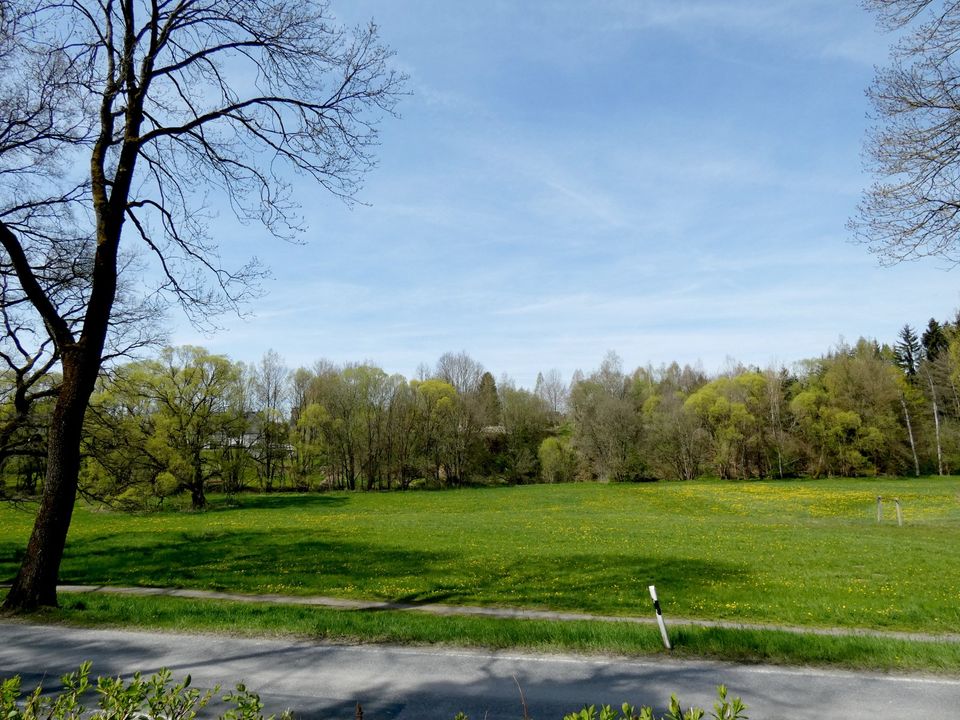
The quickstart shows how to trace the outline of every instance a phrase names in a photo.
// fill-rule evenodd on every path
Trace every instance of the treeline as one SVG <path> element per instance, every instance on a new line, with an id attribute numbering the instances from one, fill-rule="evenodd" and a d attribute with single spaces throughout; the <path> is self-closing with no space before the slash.
<path id="1" fill-rule="evenodd" d="M 130 507 L 155 507 L 172 495 L 188 492 L 194 507 L 204 507 L 207 491 L 344 489 L 377 490 L 462 486 L 466 484 L 691 479 L 706 475 L 729 479 L 947 473 L 960 465 L 960 334 L 955 323 L 931 321 L 921 334 L 906 325 L 892 346 L 862 339 L 791 367 L 761 368 L 734 365 L 713 377 L 691 366 L 641 367 L 627 373 L 613 352 L 589 375 L 578 371 L 568 384 L 555 369 L 539 375 L 534 389 L 519 388 L 505 376 L 499 380 L 466 353 L 447 353 L 412 380 L 368 364 L 335 365 L 326 361 L 290 371 L 272 350 L 256 364 L 239 363 L 197 347 L 167 348 L 152 358 L 116 365 L 103 375 L 86 418 L 81 486 L 87 495 Z M 2 492 L 21 496 L 35 493 L 44 475 L 45 425 L 50 402 L 41 400 L 29 408 L 30 417 L 1 439 Z M 17 417 L 16 382 L 6 382 L 0 420 Z"/>

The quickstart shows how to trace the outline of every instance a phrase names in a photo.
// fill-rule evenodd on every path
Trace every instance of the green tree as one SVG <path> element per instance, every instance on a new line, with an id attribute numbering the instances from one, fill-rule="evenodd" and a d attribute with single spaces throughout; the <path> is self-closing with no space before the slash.
<path id="1" fill-rule="evenodd" d="M 341 487 L 352 490 L 356 488 L 360 473 L 361 451 L 360 422 L 360 399 L 357 385 L 346 380 L 340 370 L 331 367 L 326 369 L 315 378 L 311 390 L 311 396 L 325 411 L 321 427 L 326 445 L 329 449 L 331 464 L 331 475 Z"/>
<path id="2" fill-rule="evenodd" d="M 167 471 L 163 459 L 157 456 L 151 439 L 155 436 L 156 406 L 150 395 L 142 391 L 147 371 L 143 363 L 131 363 L 117 368 L 108 376 L 104 376 L 92 398 L 86 417 L 83 449 L 84 459 L 80 481 L 83 494 L 124 509 L 148 509 L 162 506 L 164 499 L 180 490 L 178 484 Z"/>
<path id="3" fill-rule="evenodd" d="M 367 365 L 346 368 L 344 374 L 347 380 L 357 385 L 358 391 L 360 418 L 360 440 L 362 473 L 367 490 L 385 485 L 389 479 L 390 459 L 389 455 L 390 407 L 397 385 L 402 379 L 397 376 L 390 376 L 380 368 Z"/>
<path id="4" fill-rule="evenodd" d="M 436 483 L 441 484 L 446 483 L 449 477 L 455 442 L 454 427 L 458 414 L 458 394 L 452 385 L 440 379 L 430 379 L 422 381 L 412 381 L 411 385 L 415 394 L 417 426 L 421 444 L 419 454 L 423 459 L 425 468 L 429 469 Z"/>
<path id="5" fill-rule="evenodd" d="M 0 372 L 0 498 L 34 496 L 39 488 L 44 474 L 46 454 L 47 428 L 52 413 L 54 398 L 58 390 L 59 378 L 47 368 L 29 369 L 29 362 L 20 366 L 11 368 L 9 372 Z"/>
<path id="6" fill-rule="evenodd" d="M 510 482 L 519 483 L 535 481 L 540 472 L 538 453 L 551 425 L 550 409 L 540 397 L 524 389 L 515 387 L 511 382 L 501 382 L 501 395 L 503 426 L 505 434 L 505 447 L 503 453 L 505 475 Z"/>
<path id="7" fill-rule="evenodd" d="M 894 347 L 896 361 L 900 368 L 910 377 L 916 376 L 920 362 L 923 357 L 924 348 L 912 327 L 906 323 L 898 334 L 898 340 Z"/>
<path id="8" fill-rule="evenodd" d="M 910 455 L 913 463 L 914 475 L 919 477 L 921 473 L 918 451 L 917 435 L 914 426 L 914 418 L 919 416 L 918 408 L 923 399 L 922 393 L 918 389 L 915 383 L 909 382 L 909 376 L 904 375 L 897 380 L 898 393 L 910 449 Z"/>
<path id="9" fill-rule="evenodd" d="M 672 391 L 648 397 L 642 409 L 648 440 L 645 447 L 652 474 L 659 479 L 691 480 L 700 476 L 709 457 L 710 438 L 699 422 L 694 411 L 685 404 L 685 397 Z"/>
<path id="10" fill-rule="evenodd" d="M 542 441 L 538 449 L 537 455 L 540 465 L 541 478 L 548 483 L 570 482 L 576 479 L 576 475 L 578 458 L 570 443 L 569 438 L 564 436 L 549 436 Z"/>
<path id="11" fill-rule="evenodd" d="M 501 402 L 495 380 L 490 372 L 483 372 L 476 393 L 476 400 L 478 419 L 483 426 L 496 426 L 501 424 Z"/>
<path id="12" fill-rule="evenodd" d="M 948 348 L 949 342 L 948 338 L 943 326 L 935 318 L 930 318 L 928 324 L 921 337 L 924 358 L 934 362 L 940 354 Z"/>
<path id="13" fill-rule="evenodd" d="M 690 480 L 700 476 L 708 460 L 710 438 L 691 407 L 686 406 L 686 399 L 706 383 L 704 374 L 688 366 L 681 367 L 676 363 L 658 369 L 640 368 L 634 373 L 631 393 L 642 414 L 645 433 L 644 451 L 653 475 L 658 478 Z"/>
<path id="14" fill-rule="evenodd" d="M 389 474 L 403 490 L 408 489 L 412 480 L 418 476 L 418 453 L 422 444 L 418 419 L 417 394 L 414 386 L 401 377 L 395 377 L 393 394 L 390 400 L 387 435 L 389 446 Z"/>
<path id="15" fill-rule="evenodd" d="M 764 422 L 760 413 L 760 406 L 765 393 L 765 379 L 760 373 L 744 373 L 731 377 L 720 377 L 696 391 L 684 403 L 700 421 L 711 440 L 711 457 L 717 473 L 721 478 L 745 478 L 755 475 L 764 476 L 769 472 L 763 459 L 766 451 L 761 434 Z"/>
<path id="16" fill-rule="evenodd" d="M 886 357 L 876 343 L 861 339 L 854 347 L 841 346 L 830 354 L 810 364 L 806 376 L 801 379 L 801 388 L 791 402 L 791 410 L 797 419 L 800 435 L 808 449 L 810 460 L 808 471 L 814 475 L 852 475 L 903 472 L 908 456 L 903 443 L 907 434 L 899 421 L 902 411 L 899 381 L 902 372 Z"/>
<path id="17" fill-rule="evenodd" d="M 306 408 L 316 405 L 319 409 L 313 412 L 307 422 L 310 428 L 316 423 L 322 436 L 331 476 L 337 484 L 351 490 L 390 487 L 394 478 L 404 478 L 401 482 L 408 482 L 409 465 L 414 441 L 413 437 L 398 438 L 396 433 L 415 430 L 416 424 L 411 418 L 411 399 L 404 378 L 398 375 L 388 375 L 378 366 L 359 364 L 341 368 L 325 367 L 314 378 L 306 395 L 310 401 Z"/>
<path id="18" fill-rule="evenodd" d="M 446 482 L 450 484 L 461 485 L 477 472 L 482 463 L 485 450 L 483 430 L 495 412 L 495 400 L 490 391 L 497 389 L 488 384 L 482 396 L 480 393 L 485 371 L 481 364 L 464 351 L 458 353 L 446 352 L 438 359 L 433 376 L 452 386 L 456 392 L 454 415 L 447 439 L 448 460 Z"/>
<path id="19" fill-rule="evenodd" d="M 216 462 L 217 449 L 235 438 L 235 426 L 241 419 L 234 400 L 240 368 L 224 356 L 214 355 L 200 347 L 183 346 L 163 349 L 157 359 L 130 363 L 116 369 L 93 400 L 87 430 L 86 450 L 89 456 L 85 476 L 89 480 L 92 492 L 124 504 L 143 504 L 150 498 L 162 499 L 177 492 L 189 491 L 193 508 L 200 509 L 206 505 L 206 484 L 211 478 L 221 476 L 221 466 Z"/>
<path id="20" fill-rule="evenodd" d="M 573 428 L 572 444 L 583 461 L 582 467 L 592 478 L 614 481 L 636 480 L 647 476 L 649 472 L 641 452 L 643 428 L 640 412 L 629 392 L 630 383 L 623 372 L 620 357 L 609 351 L 598 370 L 572 386 L 570 396 L 570 418 Z"/>
<path id="21" fill-rule="evenodd" d="M 294 474 L 301 486 L 307 486 L 310 479 L 319 473 L 328 461 L 328 449 L 323 434 L 323 428 L 330 420 L 327 410 L 319 403 L 308 403 L 299 413 L 291 433 L 291 441 L 293 446 Z"/>

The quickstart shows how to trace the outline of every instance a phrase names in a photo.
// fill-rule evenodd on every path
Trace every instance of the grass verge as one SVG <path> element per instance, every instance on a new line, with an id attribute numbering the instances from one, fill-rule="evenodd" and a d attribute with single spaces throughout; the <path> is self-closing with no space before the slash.
<path id="1" fill-rule="evenodd" d="M 41 611 L 25 619 L 83 626 L 109 626 L 138 629 L 225 633 L 251 636 L 266 635 L 304 639 L 372 643 L 423 644 L 486 648 L 684 658 L 706 658 L 732 661 L 819 666 L 890 671 L 960 672 L 960 643 L 932 643 L 857 636 L 827 636 L 784 632 L 679 626 L 670 628 L 673 652 L 664 651 L 656 627 L 626 623 L 583 621 L 551 621 L 472 617 L 439 617 L 399 611 L 349 611 L 310 607 L 169 598 L 76 594 L 61 594 L 61 609 Z"/>

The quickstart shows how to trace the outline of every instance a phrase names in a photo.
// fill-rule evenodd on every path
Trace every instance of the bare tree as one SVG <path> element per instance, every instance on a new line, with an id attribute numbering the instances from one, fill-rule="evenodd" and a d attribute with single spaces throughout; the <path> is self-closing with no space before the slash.
<path id="1" fill-rule="evenodd" d="M 879 124 L 871 130 L 864 148 L 868 166 L 877 179 L 867 190 L 850 225 L 855 235 L 887 264 L 929 256 L 937 256 L 953 264 L 960 262 L 960 69 L 955 56 L 960 46 L 960 5 L 950 0 L 864 0 L 864 6 L 877 14 L 880 25 L 890 30 L 907 30 L 893 49 L 890 65 L 879 70 L 873 84 L 868 90 Z"/>
<path id="2" fill-rule="evenodd" d="M 465 351 L 456 353 L 446 352 L 438 359 L 434 376 L 452 385 L 460 395 L 474 394 L 479 388 L 481 379 L 484 373 L 484 366 L 475 360 Z"/>
<path id="3" fill-rule="evenodd" d="M 0 264 L 41 321 L 63 372 L 50 424 L 44 489 L 33 532 L 4 608 L 17 610 L 56 604 L 56 581 L 76 496 L 82 421 L 100 369 L 123 267 L 121 245 L 138 244 L 153 261 L 160 295 L 180 302 L 190 316 L 202 322 L 212 310 L 231 308 L 254 295 L 261 270 L 255 262 L 238 269 L 224 268 L 206 226 L 205 192 L 224 197 L 242 221 L 259 220 L 274 233 L 287 235 L 298 229 L 287 175 L 292 171 L 339 196 L 351 198 L 363 172 L 372 165 L 378 118 L 393 109 L 404 80 L 388 68 L 389 55 L 372 25 L 349 31 L 333 23 L 325 0 L 65 0 L 4 0 L 0 29 L 0 196 L 14 200 L 0 209 Z M 84 250 L 75 254 L 83 268 L 76 307 L 58 302 L 56 286 L 46 282 L 49 261 L 68 241 Z"/>
<path id="4" fill-rule="evenodd" d="M 568 397 L 568 390 L 558 369 L 553 368 L 544 373 L 538 373 L 534 393 L 543 400 L 551 411 L 557 416 L 562 415 L 566 408 Z"/>
<path id="5" fill-rule="evenodd" d="M 283 462 L 287 455 L 288 416 L 287 411 L 288 387 L 290 372 L 285 365 L 282 357 L 271 348 L 262 357 L 260 361 L 253 369 L 253 384 L 258 414 L 256 449 L 256 456 L 262 488 L 272 491 L 274 482 L 277 478 L 283 483 Z"/>
<path id="6" fill-rule="evenodd" d="M 57 311 L 64 324 L 75 325 L 81 318 L 82 294 L 77 292 L 89 260 L 91 243 L 64 230 L 70 201 L 82 194 L 81 187 L 68 184 L 51 185 L 67 150 L 83 137 L 82 123 L 76 112 L 76 99 L 66 88 L 77 78 L 60 53 L 46 54 L 30 46 L 29 39 L 37 33 L 37 20 L 23 2 L 0 3 L 0 197 L 11 199 L 0 207 L 0 239 L 5 249 L 18 232 L 22 246 L 42 245 L 44 252 L 33 252 L 32 285 Z M 59 393 L 58 382 L 48 374 L 59 362 L 59 348 L 33 309 L 30 299 L 16 277 L 13 252 L 0 254 L 0 311 L 4 331 L 0 341 L 0 400 L 5 407 L 0 420 L 0 464 L 11 455 L 38 451 L 35 442 L 24 440 L 36 436 L 32 411 L 36 403 Z"/>

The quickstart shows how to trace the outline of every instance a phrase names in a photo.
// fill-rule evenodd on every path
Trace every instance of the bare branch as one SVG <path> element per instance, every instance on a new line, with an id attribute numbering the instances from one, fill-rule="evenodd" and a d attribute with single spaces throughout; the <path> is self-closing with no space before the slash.
<path id="1" fill-rule="evenodd" d="M 891 65 L 879 71 L 868 93 L 881 124 L 871 130 L 865 148 L 867 166 L 877 179 L 865 192 L 856 217 L 848 223 L 856 238 L 865 244 L 887 265 L 934 255 L 952 266 L 960 262 L 960 99 L 960 68 L 953 58 L 960 49 L 960 4 L 954 0 L 871 0 L 864 5 L 875 12 L 885 26 L 896 29 L 909 26 L 912 30 L 896 45 Z"/>

